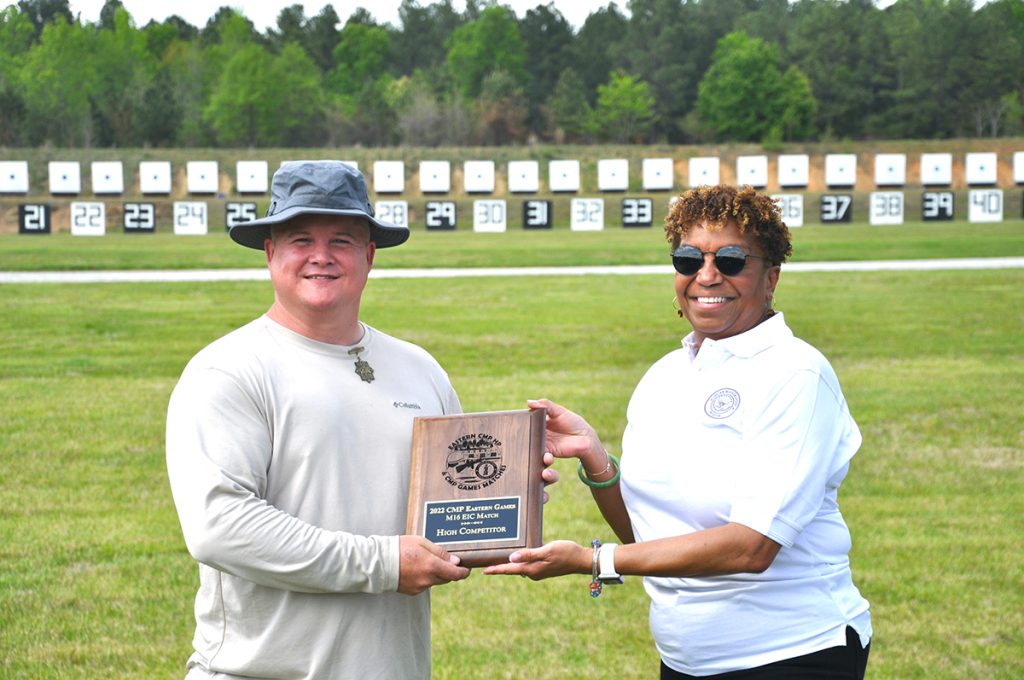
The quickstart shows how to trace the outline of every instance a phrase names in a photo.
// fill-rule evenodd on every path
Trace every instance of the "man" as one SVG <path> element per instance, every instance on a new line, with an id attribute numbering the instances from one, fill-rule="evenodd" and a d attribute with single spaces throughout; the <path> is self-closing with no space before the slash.
<path id="1" fill-rule="evenodd" d="M 359 321 L 359 304 L 377 248 L 396 246 L 408 239 L 409 229 L 375 220 L 362 174 L 342 162 L 287 162 L 275 173 L 267 217 L 231 228 L 230 237 L 242 245 L 265 250 L 276 298 L 266 314 L 207 346 L 188 362 L 168 406 L 166 445 L 170 484 L 188 549 L 199 564 L 200 585 L 195 604 L 196 628 L 187 678 L 426 678 L 430 676 L 429 587 L 464 578 L 470 573 L 442 548 L 420 537 L 404 536 L 412 418 L 461 412 L 460 404 L 445 372 L 425 350 L 387 335 Z"/>

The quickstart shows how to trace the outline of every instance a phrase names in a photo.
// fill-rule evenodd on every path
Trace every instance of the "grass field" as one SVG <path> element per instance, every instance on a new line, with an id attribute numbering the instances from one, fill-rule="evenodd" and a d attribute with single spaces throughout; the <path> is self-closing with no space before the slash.
<path id="1" fill-rule="evenodd" d="M 378 253 L 376 268 L 395 268 L 606 265 L 668 263 L 668 250 L 659 227 L 648 229 L 609 228 L 600 232 L 571 232 L 566 228 L 544 231 L 511 230 L 500 234 L 478 234 L 468 230 L 435 233 L 416 228 L 407 244 Z M 102 237 L 72 237 L 67 232 L 49 235 L 31 236 L 0 234 L 0 271 L 128 270 L 147 269 L 243 268 L 265 266 L 265 258 L 260 251 L 238 247 L 223 232 L 200 236 L 176 236 L 167 232 L 146 235 L 111 233 Z M 836 226 L 811 225 L 793 229 L 794 253 L 792 262 L 957 257 L 995 257 L 1024 254 L 1024 220 L 1008 220 L 1002 223 L 988 224 L 910 222 L 898 227 L 874 227 L 863 224 Z"/>
<path id="2" fill-rule="evenodd" d="M 183 545 L 163 469 L 163 423 L 167 397 L 185 362 L 201 346 L 264 311 L 272 298 L 268 283 L 0 285 L 0 666 L 4 678 L 181 678 L 190 647 L 196 570 Z M 865 438 L 839 499 L 854 536 L 854 577 L 872 605 L 876 631 L 869 678 L 1018 678 L 1024 676 L 1024 370 L 1024 270 L 869 273 L 784 273 L 775 299 L 793 329 L 831 358 Z M 364 300 L 365 321 L 426 347 L 446 366 L 467 410 L 520 408 L 527 397 L 548 396 L 588 415 L 615 453 L 631 388 L 654 359 L 674 348 L 687 329 L 673 314 L 671 278 L 656 275 L 372 281 Z M 593 601 L 581 576 L 539 583 L 474 574 L 469 580 L 434 591 L 434 675 L 438 678 L 654 678 L 658 662 L 648 633 L 645 598 L 637 578 Z M 624 230 L 593 234 L 417 234 L 408 246 L 382 253 L 378 266 L 442 266 L 664 262 L 666 250 L 657 232 Z M 0 237 L 0 270 L 237 266 L 261 266 L 261 257 L 216 238 L 109 237 L 99 239 Z M 1020 222 L 991 226 L 805 228 L 797 233 L 797 260 L 1024 255 Z M 546 538 L 611 538 L 568 465 L 545 512 Z"/>

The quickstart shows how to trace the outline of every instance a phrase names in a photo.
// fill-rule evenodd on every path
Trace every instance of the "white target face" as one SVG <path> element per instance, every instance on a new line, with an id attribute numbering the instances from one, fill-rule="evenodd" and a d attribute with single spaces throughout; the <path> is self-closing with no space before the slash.
<path id="1" fill-rule="evenodd" d="M 965 159 L 965 175 L 967 184 L 973 186 L 995 185 L 997 181 L 997 154 L 992 152 L 985 152 L 981 153 L 967 153 Z"/>
<path id="2" fill-rule="evenodd" d="M 510 161 L 508 164 L 508 188 L 511 193 L 535 193 L 539 191 L 539 163 L 536 161 Z"/>
<path id="3" fill-rule="evenodd" d="M 806 188 L 809 183 L 809 156 L 802 154 L 794 154 L 792 155 L 780 155 L 777 160 L 778 184 L 783 188 Z"/>
<path id="4" fill-rule="evenodd" d="M 749 185 L 755 188 L 764 188 L 768 182 L 768 160 L 767 156 L 762 155 L 760 156 L 741 156 L 736 159 L 736 178 L 737 184 L 744 185 Z"/>
<path id="5" fill-rule="evenodd" d="M 906 154 L 876 154 L 874 162 L 875 164 L 874 168 L 875 184 L 880 187 L 892 186 L 901 187 L 905 185 L 906 181 Z"/>
<path id="6" fill-rule="evenodd" d="M 495 166 L 493 161 L 466 161 L 463 166 L 464 184 L 465 193 L 493 193 L 495 188 Z"/>
<path id="7" fill-rule="evenodd" d="M 674 187 L 674 163 L 672 158 L 649 158 L 643 160 L 642 166 L 643 180 L 643 187 L 645 191 L 671 191 Z"/>
<path id="8" fill-rule="evenodd" d="M 76 195 L 81 192 L 80 164 L 76 162 L 52 161 L 48 165 L 50 193 L 56 195 L 63 194 Z"/>
<path id="9" fill-rule="evenodd" d="M 601 191 L 626 191 L 628 187 L 629 165 L 627 159 L 600 159 L 598 162 L 598 189 Z"/>
<path id="10" fill-rule="evenodd" d="M 926 153 L 921 155 L 920 162 L 920 169 L 921 185 L 926 186 L 950 186 L 952 182 L 952 155 L 948 153 Z"/>
<path id="11" fill-rule="evenodd" d="M 377 194 L 384 193 L 388 194 L 393 193 L 400 194 L 404 192 L 405 186 L 404 161 L 375 161 L 373 167 L 373 174 L 374 190 Z"/>
<path id="12" fill-rule="evenodd" d="M 267 161 L 260 161 L 238 161 L 236 165 L 236 188 L 239 194 L 264 194 L 269 190 L 268 177 L 269 169 Z"/>
<path id="13" fill-rule="evenodd" d="M 716 185 L 720 183 L 720 159 L 717 157 L 698 157 L 694 158 L 690 158 L 688 164 L 688 186 L 692 188 L 703 185 Z"/>
<path id="14" fill-rule="evenodd" d="M 171 164 L 167 161 L 142 161 L 139 165 L 139 191 L 144 194 L 171 194 Z"/>
<path id="15" fill-rule="evenodd" d="M 216 161 L 190 161 L 186 163 L 187 183 L 187 189 L 190 194 L 216 194 L 218 191 L 218 165 Z"/>
<path id="16" fill-rule="evenodd" d="M 29 189 L 28 172 L 28 165 L 27 161 L 0 161 L 0 194 L 27 194 Z"/>
<path id="17" fill-rule="evenodd" d="M 448 193 L 451 188 L 451 174 L 449 161 L 422 161 L 419 167 L 420 189 L 422 193 Z"/>
<path id="18" fill-rule="evenodd" d="M 93 195 L 121 195 L 124 191 L 124 181 L 123 164 L 119 161 L 112 161 L 108 162 L 92 162 L 90 167 Z"/>
<path id="19" fill-rule="evenodd" d="M 549 189 L 553 192 L 574 192 L 579 191 L 580 185 L 580 166 L 578 160 L 554 160 L 549 162 Z"/>
<path id="20" fill-rule="evenodd" d="M 827 154 L 825 157 L 825 181 L 827 186 L 832 187 L 852 187 L 856 184 L 857 166 L 857 158 L 855 154 Z"/>

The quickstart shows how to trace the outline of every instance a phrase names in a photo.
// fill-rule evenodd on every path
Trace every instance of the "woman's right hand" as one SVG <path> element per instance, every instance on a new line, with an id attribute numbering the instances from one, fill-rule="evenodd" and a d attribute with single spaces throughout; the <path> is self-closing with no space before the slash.
<path id="1" fill-rule="evenodd" d="M 490 575 L 520 575 L 535 580 L 578 573 L 591 574 L 593 548 L 581 546 L 571 541 L 557 540 L 537 548 L 517 550 L 510 555 L 509 562 L 485 567 L 484 573 Z"/>
<path id="2" fill-rule="evenodd" d="M 597 473 L 604 469 L 608 461 L 606 450 L 595 430 L 583 417 L 547 399 L 527 400 L 528 406 L 533 409 L 542 408 L 547 409 L 546 431 L 547 451 L 560 458 L 580 458 L 586 470 Z"/>

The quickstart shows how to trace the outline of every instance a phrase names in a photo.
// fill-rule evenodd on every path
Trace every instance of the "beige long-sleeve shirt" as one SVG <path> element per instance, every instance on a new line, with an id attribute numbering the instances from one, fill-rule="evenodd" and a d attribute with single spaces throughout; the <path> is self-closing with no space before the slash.
<path id="1" fill-rule="evenodd" d="M 188 549 L 199 564 L 200 584 L 196 599 L 195 652 L 189 660 L 190 678 L 219 672 L 227 677 L 294 678 L 428 678 L 430 673 L 429 593 L 413 597 L 398 594 L 398 536 L 404 531 L 413 417 L 460 413 L 461 406 L 444 370 L 424 350 L 366 327 L 357 358 L 373 368 L 372 383 L 357 375 L 354 348 L 316 342 L 290 331 L 264 316 L 212 343 L 190 361 L 173 392 L 168 409 L 166 449 L 170 484 Z"/>

